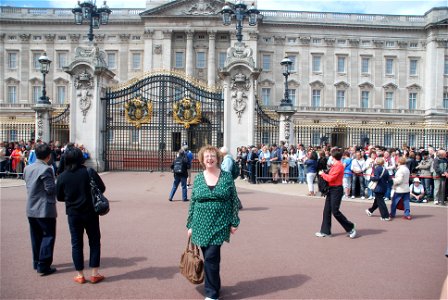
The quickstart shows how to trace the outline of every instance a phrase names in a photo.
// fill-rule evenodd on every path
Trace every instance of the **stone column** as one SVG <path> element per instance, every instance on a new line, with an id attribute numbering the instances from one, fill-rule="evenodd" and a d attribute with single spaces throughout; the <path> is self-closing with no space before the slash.
<path id="1" fill-rule="evenodd" d="M 194 31 L 190 30 L 189 29 L 186 33 L 187 37 L 186 48 L 186 75 L 189 76 L 193 76 L 194 73 L 192 72 L 194 71 L 193 66 L 194 52 L 193 45 L 193 41 Z"/>
<path id="2" fill-rule="evenodd" d="M 71 98 L 70 113 L 70 141 L 84 145 L 90 154 L 90 159 L 86 160 L 86 165 L 100 171 L 104 171 L 104 163 L 102 155 L 104 148 L 105 118 L 105 106 L 101 98 L 105 96 L 106 87 L 110 85 L 115 74 L 107 68 L 107 64 L 105 60 L 106 54 L 95 47 L 77 47 L 74 61 L 68 66 L 64 68 L 64 71 L 71 75 L 71 80 L 74 84 L 74 87 Z"/>
<path id="3" fill-rule="evenodd" d="M 172 30 L 166 30 L 162 32 L 163 34 L 163 49 L 162 55 L 163 69 L 170 70 L 172 65 L 171 60 L 172 54 L 171 50 L 172 36 Z"/>
<path id="4" fill-rule="evenodd" d="M 51 113 L 53 109 L 51 104 L 38 103 L 32 108 L 35 112 L 35 141 L 40 140 L 48 143 L 50 140 L 50 123 Z"/>
<path id="5" fill-rule="evenodd" d="M 209 31 L 209 42 L 208 63 L 208 68 L 207 72 L 208 78 L 208 85 L 210 86 L 214 86 L 216 82 L 215 83 L 216 73 L 216 51 L 215 47 L 216 31 Z"/>
<path id="6" fill-rule="evenodd" d="M 223 82 L 224 108 L 224 144 L 229 150 L 231 154 L 235 157 L 236 153 L 236 148 L 242 145 L 249 145 L 254 143 L 255 105 L 255 81 L 260 74 L 261 70 L 255 67 L 255 63 L 253 57 L 253 50 L 243 43 L 235 43 L 235 45 L 227 50 L 227 58 L 223 69 L 219 74 Z"/>
<path id="7" fill-rule="evenodd" d="M 145 29 L 144 36 L 144 72 L 149 71 L 152 69 L 153 65 L 152 57 L 153 41 L 153 31 L 149 29 Z"/>

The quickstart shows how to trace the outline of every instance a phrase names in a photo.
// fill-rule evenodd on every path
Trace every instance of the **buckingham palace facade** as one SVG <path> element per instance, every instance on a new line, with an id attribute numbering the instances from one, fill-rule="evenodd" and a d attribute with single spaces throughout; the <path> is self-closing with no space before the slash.
<path id="1" fill-rule="evenodd" d="M 260 10 L 259 21 L 256 26 L 243 25 L 243 42 L 252 49 L 256 65 L 261 71 L 256 83 L 256 95 L 258 103 L 265 113 L 275 119 L 277 110 L 284 93 L 284 79 L 280 63 L 286 55 L 293 63 L 288 81 L 289 95 L 296 112 L 292 118 L 294 129 L 294 141 L 316 146 L 325 142 L 342 146 L 367 143 L 395 147 L 402 145 L 448 147 L 448 7 L 436 7 L 418 16 L 289 11 L 285 6 L 283 10 Z M 237 39 L 234 25 L 223 26 L 219 12 L 226 3 L 216 0 L 194 0 L 160 1 L 147 0 L 145 9 L 112 9 L 109 23 L 94 31 L 94 43 L 106 53 L 107 67 L 116 74 L 114 83 L 119 84 L 155 70 L 169 70 L 180 73 L 211 86 L 220 86 L 219 70 L 224 66 L 227 50 Z M 72 10 L 59 8 L 25 8 L 2 6 L 0 16 L 0 99 L 0 140 L 12 141 L 31 138 L 35 112 L 32 108 L 42 94 L 43 81 L 38 59 L 44 52 L 52 60 L 51 69 L 46 78 L 47 93 L 53 105 L 53 117 L 60 116 L 71 102 L 73 84 L 63 68 L 71 62 L 78 46 L 89 45 L 87 35 L 88 25 L 75 26 Z M 259 142 L 272 144 L 268 132 Z"/>

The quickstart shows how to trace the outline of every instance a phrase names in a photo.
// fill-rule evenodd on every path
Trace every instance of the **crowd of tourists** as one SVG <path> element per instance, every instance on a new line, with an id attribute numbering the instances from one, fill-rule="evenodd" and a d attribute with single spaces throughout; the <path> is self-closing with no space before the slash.
<path id="1" fill-rule="evenodd" d="M 384 161 L 386 172 L 391 180 L 396 175 L 399 158 L 405 158 L 405 165 L 410 173 L 409 185 L 411 201 L 421 203 L 432 201 L 436 204 L 446 203 L 442 191 L 446 187 L 447 157 L 446 150 L 430 146 L 426 149 L 404 146 L 401 149 L 367 145 L 365 147 L 354 146 L 343 149 L 341 161 L 344 167 L 343 186 L 344 190 L 343 199 L 356 198 L 372 200 L 376 195 L 369 185 L 380 158 Z M 308 196 L 317 195 L 316 186 L 320 171 L 327 171 L 332 162 L 331 151 L 331 146 L 311 147 L 306 147 L 301 143 L 288 146 L 281 142 L 280 144 L 238 147 L 236 159 L 240 167 L 240 178 L 253 184 L 260 183 L 289 183 L 308 184 Z M 391 199 L 392 181 L 389 181 L 383 198 L 386 202 Z"/>
<path id="2" fill-rule="evenodd" d="M 22 140 L 15 142 L 0 142 L 0 178 L 7 177 L 15 177 L 21 179 L 23 178 L 23 172 L 25 167 L 32 164 L 36 161 L 35 147 L 43 142 L 40 140 L 34 141 L 33 139 L 26 142 Z M 48 144 L 50 148 L 50 162 L 56 174 L 58 174 L 58 168 L 60 164 L 61 157 L 67 146 L 67 144 L 63 144 L 58 141 L 50 141 Z M 83 144 L 75 144 L 73 145 L 81 150 L 85 159 L 89 159 L 90 155 L 88 151 Z"/>

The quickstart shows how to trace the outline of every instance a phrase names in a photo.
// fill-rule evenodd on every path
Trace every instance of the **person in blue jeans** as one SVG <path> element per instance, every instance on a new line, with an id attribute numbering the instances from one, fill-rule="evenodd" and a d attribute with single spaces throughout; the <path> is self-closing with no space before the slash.
<path id="1" fill-rule="evenodd" d="M 298 183 L 302 183 L 301 184 L 305 183 L 305 167 L 304 163 L 307 158 L 307 154 L 305 150 L 304 149 L 303 144 L 299 144 L 297 150 L 296 155 L 297 159 L 298 173 Z"/>
<path id="2" fill-rule="evenodd" d="M 395 217 L 397 205 L 400 200 L 402 199 L 404 203 L 404 219 L 411 220 L 410 209 L 410 193 L 409 182 L 410 172 L 406 165 L 406 158 L 401 156 L 398 160 L 398 165 L 397 170 L 393 179 L 393 189 L 395 192 L 392 199 L 390 217 L 393 218 Z"/>
<path id="3" fill-rule="evenodd" d="M 346 199 L 350 197 L 351 188 L 352 186 L 353 174 L 351 170 L 352 160 L 351 156 L 349 151 L 344 151 L 342 159 L 342 163 L 344 167 L 344 175 L 343 180 L 344 194 L 345 192 L 344 198 Z"/>
<path id="4" fill-rule="evenodd" d="M 180 149 L 178 153 L 176 158 L 171 166 L 174 174 L 174 180 L 172 188 L 168 200 L 171 202 L 177 190 L 179 183 L 181 183 L 182 189 L 182 197 L 183 201 L 188 201 L 187 194 L 187 181 L 188 173 L 187 171 L 188 159 L 183 149 Z"/>

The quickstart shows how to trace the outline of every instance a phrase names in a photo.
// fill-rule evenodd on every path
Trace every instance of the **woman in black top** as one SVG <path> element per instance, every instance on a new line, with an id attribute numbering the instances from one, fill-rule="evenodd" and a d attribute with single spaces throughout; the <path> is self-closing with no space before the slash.
<path id="1" fill-rule="evenodd" d="M 90 255 L 89 266 L 93 269 L 90 278 L 91 283 L 96 283 L 104 279 L 104 276 L 99 274 L 100 258 L 101 247 L 100 242 L 101 236 L 99 222 L 99 217 L 94 211 L 91 194 L 90 177 L 87 168 L 83 165 L 84 161 L 83 155 L 81 150 L 77 148 L 70 148 L 65 153 L 65 171 L 59 175 L 57 182 L 57 201 L 65 201 L 72 246 L 72 258 L 78 275 L 73 280 L 81 284 L 86 282 L 83 272 L 84 266 L 83 241 L 84 229 L 89 239 Z M 95 171 L 91 168 L 91 174 L 101 192 L 105 192 L 105 185 L 101 179 Z"/>

